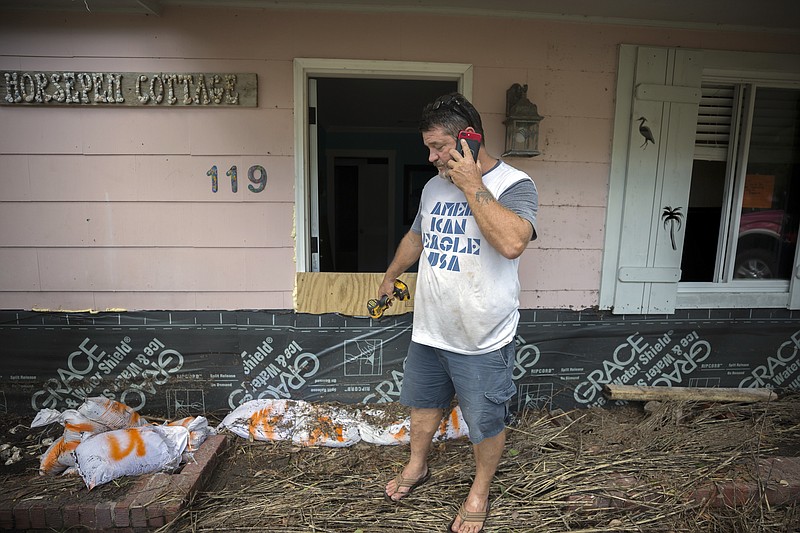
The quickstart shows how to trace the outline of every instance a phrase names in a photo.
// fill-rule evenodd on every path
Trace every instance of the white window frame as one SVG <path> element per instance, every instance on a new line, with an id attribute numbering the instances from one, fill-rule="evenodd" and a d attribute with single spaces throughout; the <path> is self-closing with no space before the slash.
<path id="1" fill-rule="evenodd" d="M 621 213 L 624 202 L 627 148 L 630 141 L 629 112 L 634 95 L 634 69 L 635 47 L 625 44 L 621 47 L 617 86 L 617 110 L 615 119 L 604 250 L 599 298 L 599 308 L 612 310 L 618 302 L 614 301 L 619 266 L 617 260 L 623 231 Z M 793 279 L 789 281 L 739 280 L 722 285 L 711 283 L 678 283 L 675 309 L 715 308 L 800 308 L 800 255 L 796 255 L 793 272 Z M 772 87 L 800 88 L 800 55 L 703 50 L 702 58 L 703 64 L 702 76 L 703 82 L 742 83 L 766 84 Z M 686 153 L 681 157 L 694 158 L 694 153 Z"/>
<path id="2" fill-rule="evenodd" d="M 302 58 L 295 58 L 294 63 L 293 83 L 294 87 L 295 181 L 295 214 L 296 268 L 297 272 L 311 272 L 310 234 L 311 226 L 309 139 L 308 124 L 308 81 L 310 77 L 424 79 L 429 80 L 456 81 L 459 90 L 468 100 L 472 100 L 473 70 L 472 64 L 419 62 Z"/>

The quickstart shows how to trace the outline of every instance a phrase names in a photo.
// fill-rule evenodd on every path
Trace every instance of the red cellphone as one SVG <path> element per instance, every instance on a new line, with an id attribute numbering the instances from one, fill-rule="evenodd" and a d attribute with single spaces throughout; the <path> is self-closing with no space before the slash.
<path id="1" fill-rule="evenodd" d="M 462 156 L 464 155 L 461 143 L 461 139 L 465 139 L 472 153 L 473 160 L 478 161 L 478 154 L 482 138 L 480 133 L 463 130 L 459 132 L 457 139 L 457 150 Z"/>

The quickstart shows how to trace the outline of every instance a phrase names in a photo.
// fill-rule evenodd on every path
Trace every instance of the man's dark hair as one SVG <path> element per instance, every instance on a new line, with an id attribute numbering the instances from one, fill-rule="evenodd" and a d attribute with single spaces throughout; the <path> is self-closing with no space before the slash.
<path id="1" fill-rule="evenodd" d="M 470 126 L 478 133 L 483 134 L 482 122 L 479 114 L 472 104 L 460 93 L 455 92 L 440 97 L 424 107 L 419 127 L 420 132 L 426 132 L 440 126 L 447 134 L 457 137 L 459 132 Z"/>

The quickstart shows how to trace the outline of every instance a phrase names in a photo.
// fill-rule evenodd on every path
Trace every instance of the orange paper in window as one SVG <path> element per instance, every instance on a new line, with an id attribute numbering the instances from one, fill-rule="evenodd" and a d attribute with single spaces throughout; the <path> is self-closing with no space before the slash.
<path id="1" fill-rule="evenodd" d="M 769 175 L 751 174 L 747 175 L 744 189 L 743 208 L 756 208 L 767 209 L 772 208 L 772 204 L 775 176 Z"/>

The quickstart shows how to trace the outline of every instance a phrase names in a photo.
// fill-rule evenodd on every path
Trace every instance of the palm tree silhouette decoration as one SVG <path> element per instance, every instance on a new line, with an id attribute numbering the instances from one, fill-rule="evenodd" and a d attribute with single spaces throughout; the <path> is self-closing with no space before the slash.
<path id="1" fill-rule="evenodd" d="M 641 117 L 638 120 L 640 121 L 639 130 L 640 134 L 644 137 L 644 142 L 639 146 L 646 150 L 648 142 L 655 144 L 655 140 L 652 132 L 650 128 L 644 124 L 647 118 Z"/>
<path id="2" fill-rule="evenodd" d="M 681 207 L 677 207 L 674 209 L 670 206 L 664 206 L 662 216 L 665 230 L 669 226 L 671 241 L 673 250 L 677 250 L 677 247 L 675 239 L 675 227 L 677 224 L 677 229 L 680 230 L 682 223 L 683 214 L 681 212 Z"/>

